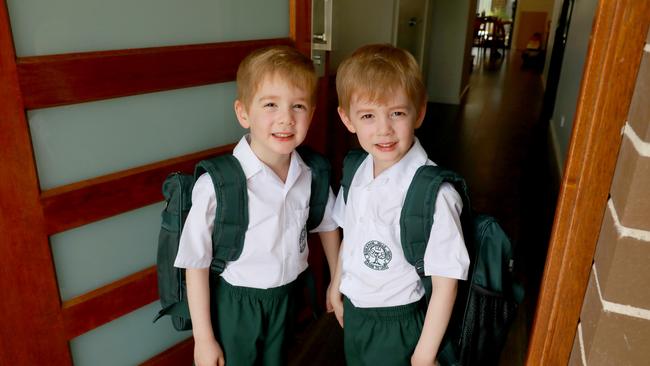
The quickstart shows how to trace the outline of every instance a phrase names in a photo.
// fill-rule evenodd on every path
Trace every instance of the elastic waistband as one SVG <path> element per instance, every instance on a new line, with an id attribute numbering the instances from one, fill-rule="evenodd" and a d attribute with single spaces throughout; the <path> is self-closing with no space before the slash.
<path id="1" fill-rule="evenodd" d="M 228 293 L 235 295 L 263 300 L 274 299 L 285 297 L 295 289 L 297 282 L 301 280 L 300 277 L 297 279 L 287 284 L 273 288 L 263 289 L 232 285 L 220 276 L 218 282 L 217 288 Z"/>
<path id="2" fill-rule="evenodd" d="M 399 319 L 412 316 L 413 314 L 425 310 L 425 303 L 424 298 L 412 303 L 403 305 L 386 307 L 377 307 L 365 308 L 355 307 L 349 299 L 344 296 L 344 303 L 346 312 L 350 311 L 358 316 L 375 318 L 380 319 Z"/>

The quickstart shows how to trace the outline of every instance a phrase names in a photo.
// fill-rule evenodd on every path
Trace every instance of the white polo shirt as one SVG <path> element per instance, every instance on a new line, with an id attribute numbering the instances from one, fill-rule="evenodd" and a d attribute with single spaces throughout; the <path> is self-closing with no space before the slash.
<path id="1" fill-rule="evenodd" d="M 228 262 L 222 275 L 227 282 L 233 285 L 265 289 L 285 285 L 295 280 L 307 267 L 308 250 L 305 227 L 308 215 L 312 176 L 309 168 L 295 151 L 292 153 L 286 182 L 282 182 L 272 170 L 258 159 L 251 149 L 245 135 L 235 147 L 233 154 L 240 162 L 247 180 L 249 223 L 242 252 L 238 260 Z M 212 258 L 212 234 L 217 203 L 214 188 L 210 177 L 207 173 L 200 176 L 192 191 L 192 206 L 188 214 L 180 240 L 179 249 L 174 266 L 181 268 L 209 268 Z M 335 197 L 330 190 L 323 220 L 312 232 L 331 231 L 338 227 L 331 217 Z"/>
<path id="2" fill-rule="evenodd" d="M 424 295 L 424 289 L 415 268 L 405 260 L 400 238 L 400 214 L 408 188 L 418 168 L 423 165 L 436 165 L 426 157 L 428 156 L 416 138 L 414 145 L 402 159 L 373 179 L 373 162 L 370 154 L 360 165 L 351 184 L 346 205 L 340 190 L 334 209 L 333 218 L 343 228 L 344 244 L 341 252 L 342 272 L 340 290 L 356 307 L 382 307 L 403 305 L 417 301 Z M 466 280 L 469 266 L 469 259 L 463 238 L 460 219 L 462 200 L 451 184 L 445 182 L 440 188 L 435 205 L 434 221 L 424 257 L 425 274 Z"/>

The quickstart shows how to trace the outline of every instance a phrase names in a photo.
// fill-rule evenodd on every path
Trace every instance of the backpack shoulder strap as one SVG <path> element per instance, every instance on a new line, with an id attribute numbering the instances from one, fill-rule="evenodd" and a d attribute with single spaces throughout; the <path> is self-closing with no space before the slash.
<path id="1" fill-rule="evenodd" d="M 195 180 L 206 171 L 210 176 L 214 186 L 217 202 L 217 207 L 212 237 L 213 257 L 210 269 L 213 274 L 217 275 L 223 272 L 226 262 L 236 260 L 241 253 L 249 220 L 248 215 L 248 202 L 246 178 L 239 162 L 233 155 L 228 154 L 199 162 L 195 169 Z"/>
<path id="2" fill-rule="evenodd" d="M 344 201 L 347 202 L 347 198 L 349 191 L 350 186 L 357 170 L 363 161 L 366 157 L 368 153 L 361 149 L 354 149 L 349 151 L 344 159 L 343 166 L 343 172 L 341 182 L 341 189 L 343 189 Z"/>
<path id="3" fill-rule="evenodd" d="M 453 171 L 431 165 L 424 165 L 417 170 L 407 192 L 400 216 L 400 237 L 404 254 L 408 262 L 413 265 L 420 276 L 424 278 L 424 255 L 431 231 L 437 194 L 442 183 L 448 182 L 453 184 L 463 200 L 463 213 L 470 213 L 470 207 L 466 184 L 462 177 Z"/>
<path id="4" fill-rule="evenodd" d="M 309 167 L 312 175 L 309 214 L 307 222 L 307 231 L 311 230 L 315 228 L 321 223 L 327 203 L 329 195 L 329 188 L 331 169 L 329 162 L 325 157 L 305 146 L 298 147 L 298 152 L 302 159 Z"/>

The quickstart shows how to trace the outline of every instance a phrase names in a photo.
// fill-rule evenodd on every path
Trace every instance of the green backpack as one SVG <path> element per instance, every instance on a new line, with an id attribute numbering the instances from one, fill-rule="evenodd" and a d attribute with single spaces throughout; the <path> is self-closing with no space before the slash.
<path id="1" fill-rule="evenodd" d="M 424 165 L 418 169 L 408 189 L 400 216 L 400 237 L 405 257 L 415 268 L 421 278 L 428 301 L 431 295 L 431 282 L 424 274 L 424 255 L 433 222 L 435 201 L 440 185 L 444 182 L 451 183 L 462 197 L 464 207 L 461 217 L 465 242 L 471 261 L 469 271 L 469 281 L 459 281 L 457 296 L 451 318 L 437 356 L 441 365 L 487 365 L 496 364 L 506 339 L 508 328 L 514 319 L 518 305 L 523 300 L 523 289 L 513 278 L 513 257 L 511 244 L 506 234 L 493 217 L 472 213 L 466 184 L 462 177 L 452 171 L 435 166 Z M 345 157 L 341 186 L 345 200 L 356 171 L 367 155 L 365 151 L 353 150 Z"/>
<path id="2" fill-rule="evenodd" d="M 213 181 L 217 202 L 217 209 L 212 236 L 213 256 L 210 268 L 210 275 L 216 279 L 224 270 L 227 262 L 238 259 L 242 251 L 249 220 L 248 215 L 248 200 L 246 178 L 239 162 L 235 157 L 229 154 L 202 161 L 197 164 L 193 176 L 179 173 L 171 173 L 164 181 L 162 191 L 167 204 L 162 213 L 162 222 L 158 242 L 157 263 L 158 289 L 162 308 L 154 318 L 154 322 L 163 316 L 170 315 L 175 329 L 180 331 L 192 329 L 187 299 L 185 279 L 185 270 L 173 266 L 177 254 L 182 230 L 192 203 L 191 196 L 195 181 L 204 173 L 208 173 Z M 306 228 L 310 230 L 318 226 L 323 217 L 329 194 L 330 164 L 323 156 L 301 146 L 298 150 L 302 159 L 310 168 L 312 177 L 309 213 Z"/>

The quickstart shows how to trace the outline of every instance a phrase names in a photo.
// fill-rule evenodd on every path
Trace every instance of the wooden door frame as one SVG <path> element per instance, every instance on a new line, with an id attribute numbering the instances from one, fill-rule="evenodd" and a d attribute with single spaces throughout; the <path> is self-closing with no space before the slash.
<path id="1" fill-rule="evenodd" d="M 527 365 L 562 365 L 567 364 L 571 351 L 606 205 L 621 141 L 621 129 L 625 124 L 650 22 L 650 0 L 601 0 L 595 14 L 591 39 L 584 70 L 571 139 L 556 211 L 540 294 L 527 356 Z"/>
<path id="2" fill-rule="evenodd" d="M 4 173 L 0 183 L 0 234 L 2 242 L 0 246 L 0 257 L 4 259 L 0 271 L 0 291 L 3 295 L 0 308 L 4 316 L 1 338 L 5 352 L 0 354 L 0 364 L 71 364 L 72 360 L 68 348 L 68 342 L 64 335 L 61 307 L 49 245 L 48 237 L 45 231 L 45 220 L 40 203 L 40 193 L 29 131 L 19 84 L 13 41 L 6 4 L 3 0 L 0 4 L 0 132 L 0 164 Z"/>
<path id="3" fill-rule="evenodd" d="M 267 45 L 293 44 L 305 54 L 310 54 L 310 0 L 289 0 L 290 34 L 286 38 L 193 45 L 76 53 L 30 57 L 16 57 L 6 0 L 0 0 L 0 164 L 3 174 L 0 184 L 0 258 L 4 259 L 0 271 L 0 311 L 4 316 L 0 334 L 4 351 L 0 353 L 0 365 L 44 364 L 71 365 L 72 361 L 69 340 L 158 299 L 155 267 L 148 268 L 68 301 L 61 302 L 49 240 L 51 235 L 162 200 L 159 183 L 169 171 L 191 171 L 195 163 L 203 158 L 229 152 L 233 146 L 227 145 L 43 191 L 39 185 L 26 110 L 216 83 L 234 80 L 237 66 L 243 57 L 253 49 Z M 192 361 L 192 341 L 185 341 L 149 360 L 148 365 L 175 365 Z M 137 82 L 124 75 L 141 75 Z"/>

